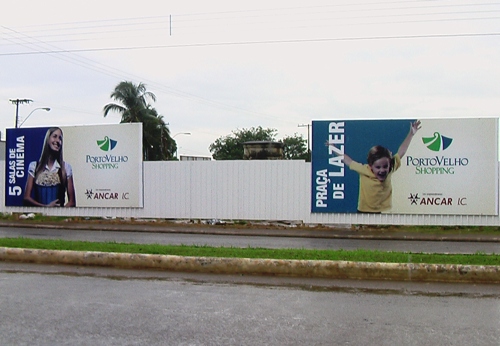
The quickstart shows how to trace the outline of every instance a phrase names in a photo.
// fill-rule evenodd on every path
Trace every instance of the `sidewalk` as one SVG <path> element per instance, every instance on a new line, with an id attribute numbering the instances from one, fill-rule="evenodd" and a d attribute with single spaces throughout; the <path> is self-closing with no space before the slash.
<path id="1" fill-rule="evenodd" d="M 111 221 L 104 220 L 100 221 L 56 222 L 37 222 L 30 220 L 8 221 L 0 220 L 0 227 L 52 228 L 61 229 L 94 230 L 103 230 L 127 232 L 141 232 L 164 233 L 230 235 L 253 236 L 293 237 L 312 238 L 345 239 L 401 240 L 438 241 L 496 242 L 500 242 L 500 234 L 479 234 L 463 233 L 459 228 L 455 233 L 449 232 L 445 234 L 435 233 L 422 233 L 376 228 L 370 228 L 366 226 L 361 229 L 357 229 L 346 225 L 318 229 L 313 227 L 308 228 L 288 226 L 264 225 L 256 225 L 236 227 L 230 224 L 222 225 L 193 224 L 172 222 L 136 221 Z"/>

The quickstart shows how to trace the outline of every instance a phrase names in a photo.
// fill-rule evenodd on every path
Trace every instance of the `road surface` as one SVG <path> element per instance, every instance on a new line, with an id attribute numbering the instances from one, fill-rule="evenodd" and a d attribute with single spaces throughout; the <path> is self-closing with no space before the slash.
<path id="1" fill-rule="evenodd" d="M 494 285 L 458 285 L 294 279 L 292 278 L 217 276 L 144 271 L 131 271 L 103 268 L 74 267 L 0 263 L 0 344 L 5 345 L 273 345 L 500 345 L 500 290 Z"/>

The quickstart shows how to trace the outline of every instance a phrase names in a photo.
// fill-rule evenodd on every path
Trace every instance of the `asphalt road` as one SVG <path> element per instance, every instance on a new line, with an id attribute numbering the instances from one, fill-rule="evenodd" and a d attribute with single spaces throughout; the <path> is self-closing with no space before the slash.
<path id="1" fill-rule="evenodd" d="M 269 345 L 500 345 L 500 298 L 497 285 L 453 285 L 296 279 L 288 278 L 269 278 L 183 274 L 145 271 L 129 271 L 106 268 L 71 267 L 0 263 L 0 344 L 7 345 Z"/>
<path id="2" fill-rule="evenodd" d="M 430 253 L 474 253 L 478 252 L 491 253 L 500 253 L 500 242 L 428 241 L 345 239 L 339 239 L 291 237 L 253 236 L 228 235 L 186 234 L 147 232 L 121 232 L 109 230 L 104 231 L 88 230 L 10 227 L 0 227 L 0 237 L 24 237 L 44 239 L 55 239 L 97 241 L 112 241 L 128 243 L 158 244 L 226 246 L 241 247 L 286 248 L 327 249 L 367 249 L 389 251 L 423 252 Z"/>

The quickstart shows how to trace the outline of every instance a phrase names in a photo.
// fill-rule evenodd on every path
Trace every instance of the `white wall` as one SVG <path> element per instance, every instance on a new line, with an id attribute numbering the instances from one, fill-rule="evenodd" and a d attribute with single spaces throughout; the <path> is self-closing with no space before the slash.
<path id="1" fill-rule="evenodd" d="M 144 208 L 57 208 L 5 207 L 4 188 L 0 188 L 0 212 L 34 212 L 57 216 L 104 216 L 173 219 L 205 219 L 244 220 L 278 220 L 301 221 L 307 224 L 388 224 L 403 225 L 407 224 L 422 225 L 500 225 L 500 218 L 496 216 L 424 215 L 320 214 L 310 214 L 311 186 L 311 164 L 303 161 L 281 160 L 256 161 L 198 161 L 144 162 Z M 5 162 L 0 160 L 0 176 L 5 177 Z"/>

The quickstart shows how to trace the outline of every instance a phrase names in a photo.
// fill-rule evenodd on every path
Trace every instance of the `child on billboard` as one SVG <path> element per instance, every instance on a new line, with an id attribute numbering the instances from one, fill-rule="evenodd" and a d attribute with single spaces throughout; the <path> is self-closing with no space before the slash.
<path id="1" fill-rule="evenodd" d="M 71 165 L 63 160 L 63 134 L 61 129 L 57 127 L 53 127 L 48 130 L 45 136 L 40 159 L 29 164 L 27 180 L 24 195 L 24 200 L 26 204 L 36 206 L 57 207 L 55 206 L 74 207 L 76 203 L 72 169 Z M 68 198 L 66 203 L 66 194 Z"/>
<path id="2" fill-rule="evenodd" d="M 358 212 L 367 213 L 379 213 L 391 209 L 392 205 L 392 186 L 391 179 L 392 175 L 401 165 L 401 158 L 405 155 L 413 137 L 420 128 L 421 121 L 416 121 L 410 124 L 410 131 L 400 146 L 395 156 L 385 147 L 378 145 L 371 148 L 368 153 L 367 158 L 367 164 L 362 164 L 354 160 L 345 153 L 343 157 L 343 162 L 352 170 L 359 174 L 359 185 Z M 327 142 L 328 146 L 333 144 Z"/>

